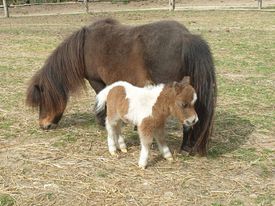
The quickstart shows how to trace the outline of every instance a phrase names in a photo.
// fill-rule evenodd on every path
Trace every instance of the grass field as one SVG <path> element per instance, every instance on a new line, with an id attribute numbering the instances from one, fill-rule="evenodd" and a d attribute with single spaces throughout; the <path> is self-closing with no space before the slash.
<path id="1" fill-rule="evenodd" d="M 242 11 L 192 11 L 176 12 L 155 11 L 151 12 L 122 12 L 109 14 L 103 13 L 92 15 L 73 15 L 0 19 L 0 176 L 0 206 L 59 205 L 202 205 L 220 206 L 225 205 L 236 206 L 253 205 L 270 206 L 275 204 L 274 170 L 275 126 L 275 23 L 274 12 Z M 92 110 L 94 102 L 94 92 L 90 90 L 72 97 L 60 125 L 56 130 L 46 131 L 39 129 L 37 122 L 38 114 L 25 106 L 25 92 L 29 79 L 40 68 L 51 51 L 71 32 L 99 17 L 112 16 L 127 24 L 141 24 L 163 19 L 175 19 L 186 25 L 193 33 L 200 34 L 207 40 L 212 50 L 217 71 L 218 85 L 218 103 L 215 121 L 215 129 L 210 145 L 208 158 L 186 156 L 178 153 L 181 137 L 180 126 L 174 121 L 169 122 L 167 140 L 176 160 L 170 164 L 161 158 L 156 146 L 153 146 L 149 166 L 144 172 L 137 167 L 139 151 L 139 139 L 131 126 L 125 127 L 124 132 L 129 150 L 127 154 L 120 154 L 118 158 L 111 157 L 107 150 L 106 132 L 96 124 Z"/>

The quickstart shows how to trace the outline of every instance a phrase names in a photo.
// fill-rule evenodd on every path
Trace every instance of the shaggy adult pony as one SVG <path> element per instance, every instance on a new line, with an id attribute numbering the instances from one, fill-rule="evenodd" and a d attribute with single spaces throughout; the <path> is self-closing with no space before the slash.
<path id="1" fill-rule="evenodd" d="M 197 95 L 194 89 L 190 84 L 189 77 L 185 77 L 180 83 L 175 83 L 166 85 L 162 84 L 142 88 L 133 86 L 133 85 L 127 82 L 119 81 L 108 86 L 99 93 L 96 98 L 96 112 L 101 112 L 107 105 L 106 127 L 108 134 L 108 148 L 111 155 L 116 155 L 116 150 L 119 149 L 123 152 L 127 152 L 126 146 L 124 139 L 121 135 L 121 122 L 130 122 L 137 126 L 141 144 L 141 151 L 139 161 L 139 167 L 145 169 L 147 165 L 149 154 L 149 150 L 154 137 L 158 144 L 160 151 L 164 157 L 169 160 L 173 159 L 172 155 L 164 139 L 164 127 L 167 118 L 171 115 L 177 118 L 184 126 L 191 127 L 198 121 L 198 117 L 195 111 L 194 105 L 197 99 Z"/>
<path id="2" fill-rule="evenodd" d="M 69 95 L 85 85 L 85 79 L 88 81 L 97 94 L 108 85 L 120 80 L 129 82 L 134 85 L 142 87 L 150 83 L 167 83 L 175 81 L 179 81 L 185 76 L 190 76 L 192 84 L 196 91 L 198 96 L 198 100 L 195 106 L 200 120 L 198 124 L 195 125 L 193 130 L 185 131 L 182 149 L 188 150 L 194 153 L 198 152 L 204 156 L 207 151 L 207 143 L 211 132 L 216 98 L 216 87 L 215 70 L 210 50 L 206 42 L 199 36 L 191 34 L 184 26 L 175 21 L 163 21 L 137 26 L 129 26 L 123 25 L 112 19 L 104 19 L 95 22 L 89 26 L 85 26 L 72 34 L 59 45 L 48 58 L 42 68 L 35 74 L 30 83 L 27 93 L 27 104 L 33 107 L 39 107 L 39 124 L 44 129 L 48 129 L 55 128 L 61 118 L 66 107 Z M 97 115 L 104 125 L 105 119 L 105 111 Z"/>

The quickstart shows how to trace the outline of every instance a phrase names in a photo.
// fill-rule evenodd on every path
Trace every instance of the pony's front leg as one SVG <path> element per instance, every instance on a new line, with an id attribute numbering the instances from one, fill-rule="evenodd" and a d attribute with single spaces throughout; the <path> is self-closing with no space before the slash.
<path id="1" fill-rule="evenodd" d="M 153 139 L 153 137 L 151 136 L 146 136 L 141 133 L 143 132 L 139 132 L 140 139 L 141 145 L 141 150 L 138 164 L 140 168 L 145 169 L 147 165 L 149 157 L 149 152 Z"/>
<path id="2" fill-rule="evenodd" d="M 165 141 L 165 134 L 164 129 L 160 129 L 155 131 L 155 136 L 154 134 L 157 143 L 158 145 L 158 147 L 164 158 L 170 161 L 173 161 L 173 157 L 171 152 L 170 151 L 170 150 Z"/>

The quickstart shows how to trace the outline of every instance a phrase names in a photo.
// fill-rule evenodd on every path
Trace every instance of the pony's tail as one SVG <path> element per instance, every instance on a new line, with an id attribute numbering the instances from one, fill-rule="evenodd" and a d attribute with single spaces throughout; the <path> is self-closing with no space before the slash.
<path id="1" fill-rule="evenodd" d="M 193 146 L 191 153 L 198 153 L 203 156 L 207 155 L 207 151 L 208 141 L 212 131 L 214 114 L 216 103 L 217 90 L 216 81 L 215 69 L 210 49 L 206 42 L 199 36 L 190 34 L 190 36 L 185 39 L 184 42 L 187 46 L 183 48 L 183 56 L 186 72 L 187 73 L 183 75 L 187 75 L 191 77 L 191 82 L 195 89 L 197 93 L 198 97 L 195 107 L 197 113 L 199 118 L 199 122 L 195 125 L 190 135 L 190 140 Z"/>

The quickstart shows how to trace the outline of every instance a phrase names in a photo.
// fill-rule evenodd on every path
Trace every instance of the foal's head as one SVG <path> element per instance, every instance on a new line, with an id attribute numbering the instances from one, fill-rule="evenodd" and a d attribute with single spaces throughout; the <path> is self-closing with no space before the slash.
<path id="1" fill-rule="evenodd" d="M 172 86 L 172 89 L 175 95 L 174 96 L 174 103 L 172 107 L 171 108 L 171 113 L 180 120 L 181 123 L 186 127 L 191 127 L 198 121 L 198 117 L 194 107 L 195 104 L 197 99 L 197 95 L 194 89 L 190 84 L 190 78 L 188 77 L 184 77 L 182 81 L 178 83 L 174 82 Z"/>

